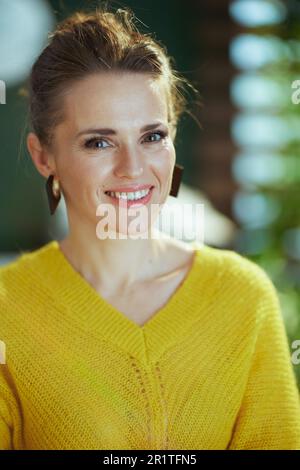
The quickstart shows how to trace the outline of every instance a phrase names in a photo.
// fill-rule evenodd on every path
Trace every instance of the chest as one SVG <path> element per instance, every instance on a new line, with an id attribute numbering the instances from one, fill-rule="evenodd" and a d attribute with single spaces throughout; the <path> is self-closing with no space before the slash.
<path id="1" fill-rule="evenodd" d="M 21 399 L 24 421 L 25 448 L 30 449 L 210 449 L 225 449 L 230 438 L 243 387 L 238 387 L 238 395 L 233 394 L 232 384 L 241 379 L 231 374 L 241 365 L 239 353 L 230 355 L 230 361 L 222 361 L 224 351 L 216 347 L 214 342 L 205 340 L 207 332 L 194 327 L 190 334 L 173 343 L 167 354 L 155 362 L 155 367 L 145 367 L 145 363 L 134 358 L 107 339 L 89 334 L 79 351 L 78 342 L 60 329 L 57 337 L 51 336 L 51 349 L 45 355 L 45 345 L 38 341 L 34 346 L 34 361 L 30 361 L 26 355 L 18 361 L 24 374 L 20 383 L 16 380 L 18 389 L 22 390 Z M 223 331 L 219 330 L 216 337 L 217 344 L 222 344 Z M 245 381 L 247 372 L 245 367 Z"/>
<path id="2" fill-rule="evenodd" d="M 104 299 L 128 318 L 140 326 L 142 326 L 146 323 L 166 305 L 170 299 L 180 287 L 186 276 L 189 268 L 187 265 L 184 269 L 181 269 L 165 277 L 152 282 L 143 284 L 127 291 L 128 292 L 123 291 L 113 295 L 103 292 L 99 292 Z"/>

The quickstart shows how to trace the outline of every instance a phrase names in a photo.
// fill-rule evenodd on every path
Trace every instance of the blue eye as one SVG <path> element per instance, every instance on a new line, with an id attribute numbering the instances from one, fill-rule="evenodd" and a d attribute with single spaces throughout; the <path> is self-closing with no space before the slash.
<path id="1" fill-rule="evenodd" d="M 163 131 L 159 131 L 152 133 L 145 137 L 150 137 L 156 135 L 158 135 L 162 138 L 154 140 L 150 141 L 147 142 L 158 142 L 164 139 L 167 135 L 167 133 Z"/>
<path id="2" fill-rule="evenodd" d="M 100 138 L 95 138 L 95 137 L 86 141 L 84 145 L 87 148 L 93 148 L 98 149 L 105 148 L 107 147 L 99 147 L 98 144 L 95 148 L 93 145 L 95 143 L 102 142 L 106 142 L 104 139 Z"/>
<path id="3" fill-rule="evenodd" d="M 100 149 L 104 149 L 108 147 L 110 146 L 108 144 L 107 147 L 105 147 L 97 145 L 95 147 L 95 144 L 106 142 L 107 143 L 105 139 L 97 137 L 92 137 L 94 138 L 89 139 L 84 143 L 84 147 L 90 149 L 96 149 L 94 150 Z M 159 142 L 165 138 L 168 134 L 167 132 L 163 131 L 158 131 L 147 135 L 146 138 L 151 137 L 157 135 L 161 137 L 159 139 L 151 140 L 146 141 L 149 143 L 154 143 Z"/>

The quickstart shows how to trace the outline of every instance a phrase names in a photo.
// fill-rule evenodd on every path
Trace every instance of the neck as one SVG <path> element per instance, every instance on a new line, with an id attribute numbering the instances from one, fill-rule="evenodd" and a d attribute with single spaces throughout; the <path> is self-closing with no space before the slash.
<path id="1" fill-rule="evenodd" d="M 60 242 L 60 247 L 69 261 L 79 273 L 96 287 L 100 287 L 108 291 L 115 291 L 128 288 L 133 285 L 151 278 L 157 267 L 161 262 L 162 256 L 167 248 L 166 240 L 171 238 L 169 236 L 155 229 L 151 229 L 151 235 L 144 239 L 134 239 L 130 238 L 122 239 L 100 239 L 96 237 L 95 230 L 91 231 L 80 228 L 79 231 L 77 225 L 77 231 L 71 230 L 67 237 Z"/>

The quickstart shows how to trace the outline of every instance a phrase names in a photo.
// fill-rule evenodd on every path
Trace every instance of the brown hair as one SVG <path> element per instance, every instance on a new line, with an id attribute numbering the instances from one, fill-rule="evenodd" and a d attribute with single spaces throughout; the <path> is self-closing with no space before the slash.
<path id="1" fill-rule="evenodd" d="M 92 12 L 77 11 L 57 25 L 55 30 L 48 35 L 48 44 L 43 50 L 33 65 L 28 79 L 29 97 L 29 115 L 32 131 L 36 133 L 42 144 L 52 148 L 54 128 L 64 120 L 62 101 L 64 94 L 70 89 L 70 85 L 90 74 L 105 71 L 123 71 L 149 73 L 155 78 L 161 78 L 166 84 L 169 120 L 173 135 L 176 135 L 178 120 L 182 113 L 186 111 L 193 116 L 186 108 L 187 100 L 184 94 L 185 86 L 198 93 L 192 84 L 175 71 L 173 64 L 173 58 L 167 54 L 166 48 L 148 34 L 140 33 L 134 23 L 135 15 L 128 7 L 118 9 L 114 12 L 109 10 L 106 2 Z"/>

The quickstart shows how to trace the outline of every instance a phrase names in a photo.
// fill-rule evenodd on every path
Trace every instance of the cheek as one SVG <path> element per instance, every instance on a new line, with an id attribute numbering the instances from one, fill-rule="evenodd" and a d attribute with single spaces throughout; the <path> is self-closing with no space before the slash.
<path id="1" fill-rule="evenodd" d="M 170 177 L 171 177 L 170 173 L 172 172 L 175 162 L 175 151 L 174 147 L 166 147 L 160 154 L 158 159 L 156 161 L 156 166 L 157 170 L 164 179 L 166 180 Z"/>
<path id="2" fill-rule="evenodd" d="M 66 199 L 74 205 L 80 205 L 88 203 L 90 205 L 96 203 L 96 194 L 97 188 L 101 183 L 101 172 L 92 165 L 81 164 L 77 161 L 76 165 L 72 162 L 65 166 L 58 169 L 61 176 L 63 189 Z"/>

